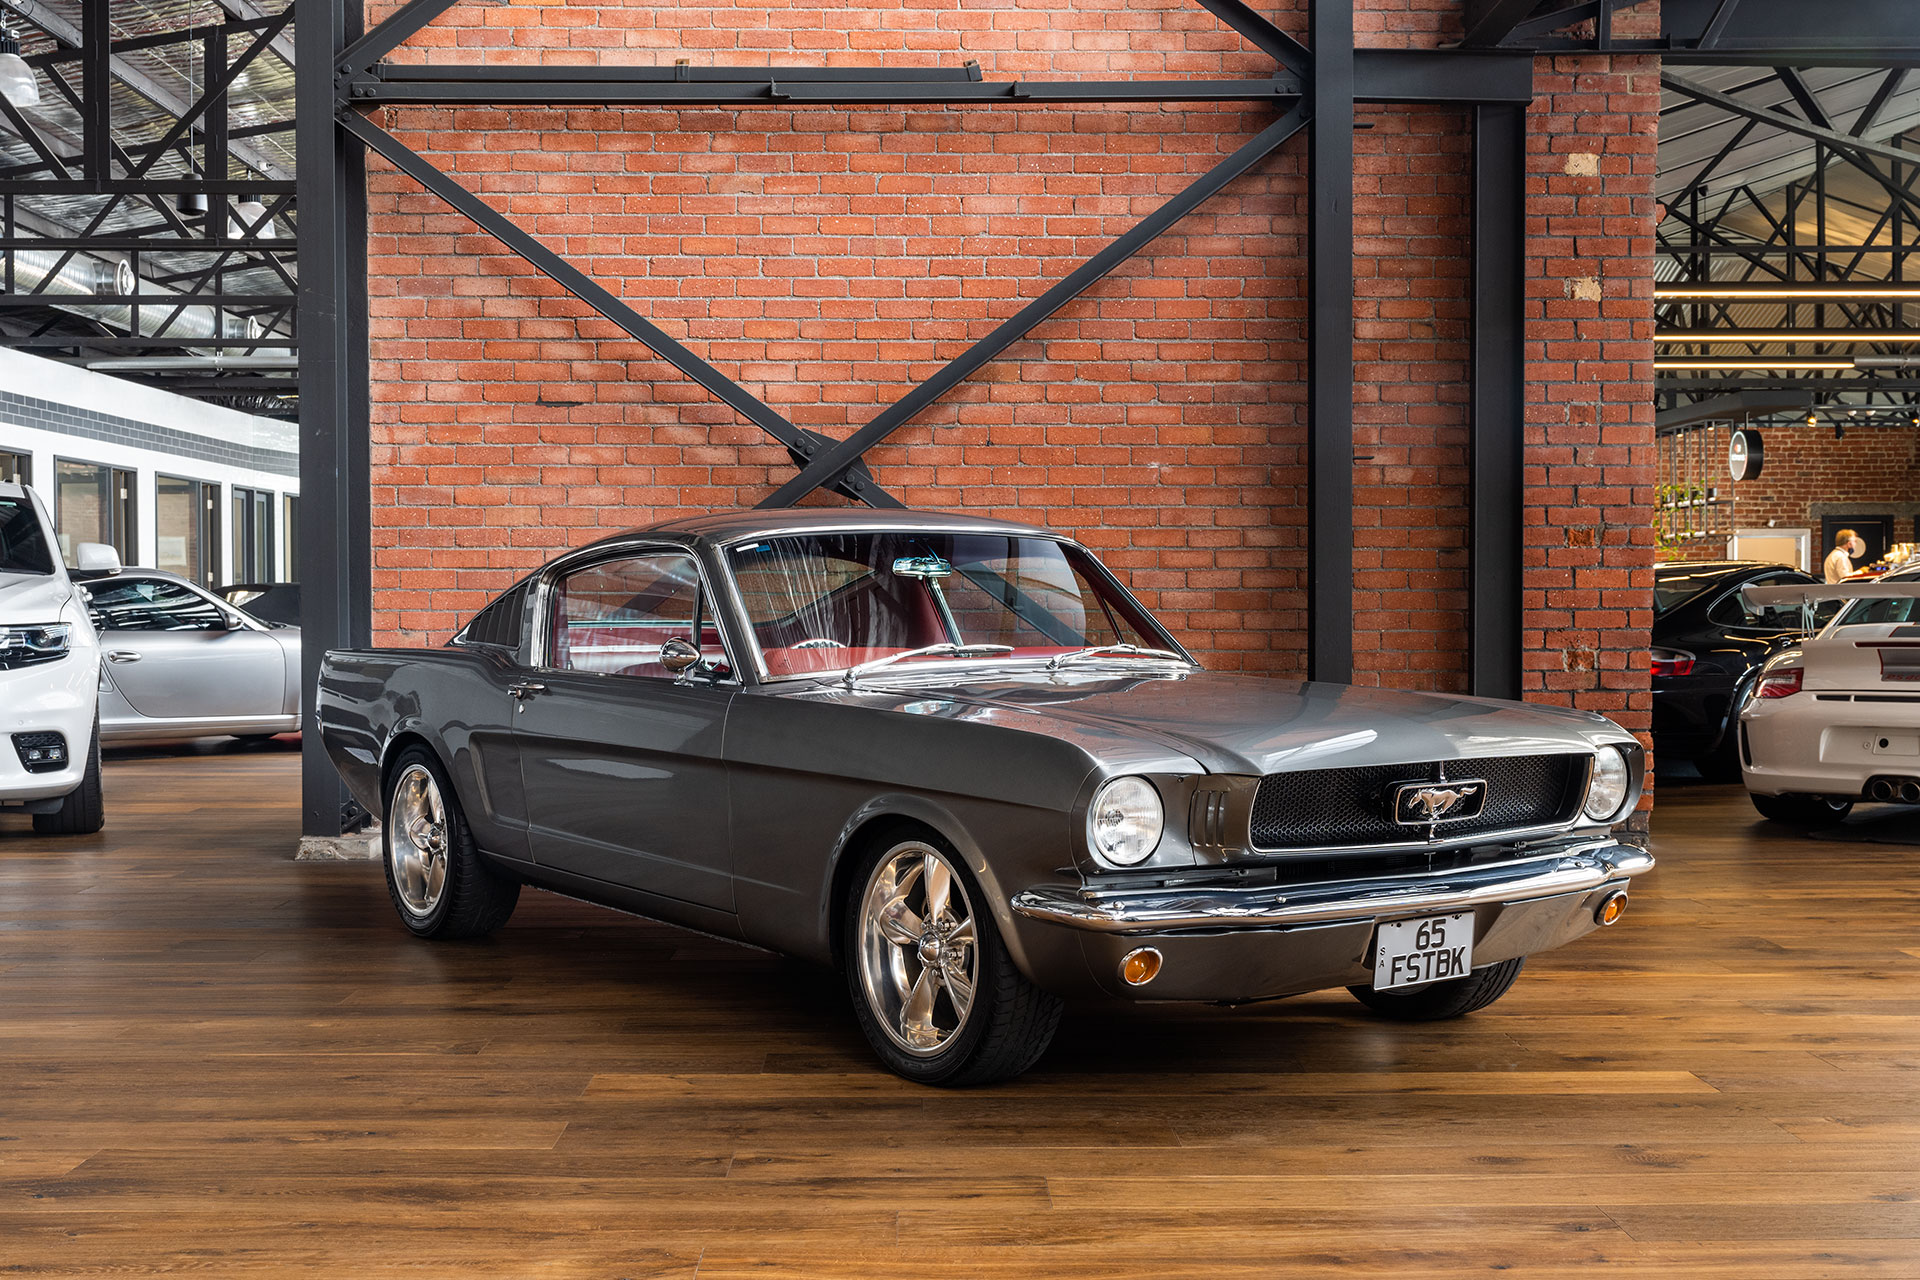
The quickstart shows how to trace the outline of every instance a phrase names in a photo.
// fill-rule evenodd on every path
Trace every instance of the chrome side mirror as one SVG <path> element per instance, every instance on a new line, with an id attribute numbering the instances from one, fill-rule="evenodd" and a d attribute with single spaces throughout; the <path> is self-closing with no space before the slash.
<path id="1" fill-rule="evenodd" d="M 701 651 L 687 640 L 674 636 L 663 643 L 660 650 L 660 664 L 670 673 L 679 675 L 701 663 Z"/>

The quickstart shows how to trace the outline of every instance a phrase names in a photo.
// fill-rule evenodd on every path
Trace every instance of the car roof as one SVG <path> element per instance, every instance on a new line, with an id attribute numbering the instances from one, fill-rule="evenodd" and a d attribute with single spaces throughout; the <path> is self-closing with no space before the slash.
<path id="1" fill-rule="evenodd" d="M 1769 561 L 1744 561 L 1725 560 L 1721 561 L 1672 561 L 1655 564 L 1656 576 L 1677 576 L 1708 575 L 1751 569 L 1782 569 L 1800 573 L 1791 566 Z"/>
<path id="2" fill-rule="evenodd" d="M 808 508 L 804 509 L 748 509 L 701 514 L 630 530 L 592 544 L 597 547 L 655 535 L 719 545 L 745 538 L 814 532 L 873 531 L 913 531 L 1008 534 L 1018 536 L 1059 537 L 1040 527 L 988 517 L 940 511 L 893 509 L 836 508 Z"/>

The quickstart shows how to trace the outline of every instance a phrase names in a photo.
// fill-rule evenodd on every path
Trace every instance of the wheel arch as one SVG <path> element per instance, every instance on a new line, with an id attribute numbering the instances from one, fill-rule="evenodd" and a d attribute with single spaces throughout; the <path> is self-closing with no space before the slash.
<path id="1" fill-rule="evenodd" d="M 953 848 L 974 878 L 1004 942 L 1021 972 L 1033 978 L 1011 910 L 1010 899 L 980 846 L 957 816 L 933 799 L 919 795 L 895 793 L 877 796 L 850 815 L 834 845 L 823 889 L 821 925 L 825 932 L 824 950 L 837 970 L 845 964 L 844 932 L 851 881 L 867 853 L 892 832 L 925 831 Z"/>

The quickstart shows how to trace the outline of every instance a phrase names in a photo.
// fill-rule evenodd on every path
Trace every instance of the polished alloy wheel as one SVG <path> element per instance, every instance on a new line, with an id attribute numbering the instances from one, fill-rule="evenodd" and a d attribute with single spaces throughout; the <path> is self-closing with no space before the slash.
<path id="1" fill-rule="evenodd" d="M 915 840 L 895 847 L 875 865 L 862 898 L 859 965 L 863 989 L 875 1019 L 899 1047 L 921 1057 L 941 1051 L 965 1026 L 973 1006 L 978 974 L 978 950 L 971 904 L 964 885 L 942 852 Z"/>
<path id="2" fill-rule="evenodd" d="M 395 888 L 406 911 L 421 918 L 430 915 L 440 902 L 447 883 L 449 842 L 446 808 L 434 775 L 423 765 L 415 762 L 407 767 L 396 782 L 389 805 L 388 828 Z"/>

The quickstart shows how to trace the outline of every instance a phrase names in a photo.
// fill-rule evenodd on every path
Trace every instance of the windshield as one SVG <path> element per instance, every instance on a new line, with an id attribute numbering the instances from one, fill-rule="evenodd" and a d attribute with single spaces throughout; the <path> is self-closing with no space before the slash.
<path id="1" fill-rule="evenodd" d="M 1164 634 L 1141 609 L 1108 584 L 1084 552 L 1049 539 L 998 535 L 898 532 L 858 532 L 766 538 L 728 549 L 728 563 L 770 679 L 842 671 L 859 664 L 933 645 L 1002 645 L 1011 649 L 1003 658 L 1047 658 L 1097 645 L 1168 646 Z"/>
<path id="2" fill-rule="evenodd" d="M 38 574 L 49 575 L 54 572 L 54 562 L 40 521 L 29 499 L 0 497 L 0 573 Z"/>
<path id="3" fill-rule="evenodd" d="M 1659 617 L 1699 595 L 1730 575 L 1728 568 L 1721 566 L 1710 569 L 1690 571 L 1681 570 L 1671 571 L 1661 569 L 1656 571 L 1654 605 L 1654 615 Z"/>

